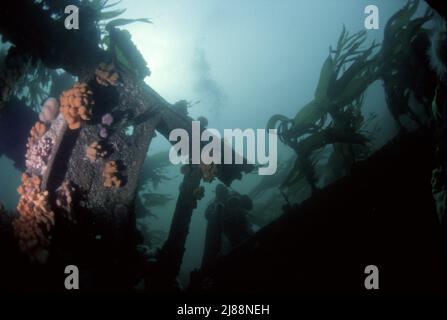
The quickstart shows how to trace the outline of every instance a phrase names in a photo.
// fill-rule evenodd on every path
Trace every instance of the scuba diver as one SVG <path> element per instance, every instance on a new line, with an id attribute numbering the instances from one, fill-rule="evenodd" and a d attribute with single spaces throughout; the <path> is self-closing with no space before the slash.
<path id="1" fill-rule="evenodd" d="M 202 268 L 211 263 L 220 255 L 226 253 L 253 234 L 253 231 L 247 217 L 253 206 L 252 200 L 246 195 L 242 195 L 234 191 L 231 191 L 222 184 L 218 184 L 215 191 L 216 195 L 215 199 L 209 204 L 205 212 L 205 216 L 208 222 L 206 236 L 204 253 L 202 263 Z"/>

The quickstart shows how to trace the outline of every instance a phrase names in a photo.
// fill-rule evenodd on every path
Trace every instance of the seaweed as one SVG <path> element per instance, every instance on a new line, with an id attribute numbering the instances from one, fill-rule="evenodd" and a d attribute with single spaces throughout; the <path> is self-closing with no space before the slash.
<path id="1" fill-rule="evenodd" d="M 400 10 L 391 17 L 385 27 L 383 44 L 377 58 L 381 64 L 380 75 L 383 81 L 387 103 L 392 116 L 402 131 L 406 129 L 401 120 L 402 115 L 407 115 L 414 122 L 419 125 L 423 125 L 422 121 L 411 107 L 409 101 L 411 94 L 413 94 L 419 103 L 424 106 L 425 113 L 428 117 L 430 113 L 430 104 L 433 99 L 434 93 L 432 89 L 435 85 L 435 74 L 428 68 L 424 68 L 427 71 L 415 71 L 422 68 L 416 66 L 419 63 L 426 63 L 425 53 L 428 49 L 428 32 L 422 26 L 433 17 L 433 13 L 428 9 L 423 16 L 412 19 L 419 5 L 419 0 L 411 0 Z M 421 83 L 427 83 L 429 88 L 424 87 Z"/>
<path id="2" fill-rule="evenodd" d="M 299 110 L 292 120 L 283 115 L 275 115 L 271 117 L 267 125 L 268 128 L 278 128 L 278 133 L 280 140 L 294 150 L 297 155 L 295 163 L 280 188 L 289 188 L 305 177 L 313 192 L 318 190 L 317 184 L 319 179 L 315 171 L 315 167 L 318 162 L 318 150 L 322 151 L 328 145 L 336 146 L 333 152 L 341 152 L 346 148 L 350 149 L 352 158 L 356 157 L 352 148 L 346 147 L 354 144 L 365 145 L 369 140 L 362 131 L 363 124 L 360 109 L 363 102 L 363 93 L 366 89 L 378 76 L 376 63 L 372 56 L 373 51 L 377 46 L 374 42 L 365 49 L 360 49 L 366 40 L 364 31 L 351 35 L 343 28 L 335 49 L 329 48 L 330 52 L 321 69 L 320 76 L 314 95 L 314 99 Z"/>
<path id="3" fill-rule="evenodd" d="M 432 71 L 418 71 L 416 79 L 411 74 L 420 60 L 427 48 L 427 31 L 422 27 L 433 16 L 429 10 L 421 17 L 413 18 L 419 5 L 419 0 L 411 0 L 390 18 L 385 27 L 383 44 L 378 44 L 374 41 L 366 47 L 366 30 L 351 34 L 343 27 L 335 48 L 330 47 L 328 56 L 322 65 L 313 100 L 301 108 L 293 118 L 278 114 L 272 116 L 266 125 L 268 129 L 277 129 L 280 140 L 294 151 L 297 156 L 295 163 L 280 188 L 289 188 L 305 178 L 313 192 L 318 191 L 319 176 L 314 168 L 321 160 L 320 155 L 328 146 L 332 146 L 332 153 L 328 159 L 327 167 L 329 180 L 333 180 L 349 172 L 353 164 L 359 159 L 365 158 L 371 151 L 370 141 L 377 128 L 371 132 L 366 129 L 375 118 L 374 114 L 365 117 L 362 112 L 362 108 L 365 91 L 376 80 L 383 79 L 387 105 L 397 124 L 404 129 L 399 117 L 405 114 L 419 126 L 423 125 L 421 118 L 410 106 L 409 99 L 412 93 L 420 103 L 425 106 L 426 114 L 430 115 L 429 111 L 433 98 L 436 79 Z"/>

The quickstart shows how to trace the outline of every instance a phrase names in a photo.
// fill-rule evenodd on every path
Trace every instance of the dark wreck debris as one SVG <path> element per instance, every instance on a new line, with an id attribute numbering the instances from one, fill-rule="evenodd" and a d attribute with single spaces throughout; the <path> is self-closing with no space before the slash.
<path id="1" fill-rule="evenodd" d="M 441 239 L 442 233 L 432 196 L 430 180 L 433 166 L 437 163 L 431 132 L 419 131 L 397 137 L 369 158 L 355 165 L 351 174 L 323 189 L 319 193 L 302 204 L 287 208 L 285 214 L 226 255 L 219 258 L 214 266 L 205 268 L 192 274 L 190 291 L 196 293 L 243 294 L 253 293 L 275 295 L 317 295 L 328 294 L 369 295 L 360 279 L 364 279 L 364 267 L 371 264 L 377 265 L 383 276 L 377 295 L 432 295 L 446 292 L 447 287 L 445 270 L 447 256 L 442 254 Z"/>
<path id="2" fill-rule="evenodd" d="M 205 213 L 205 217 L 207 220 L 207 227 L 203 257 L 202 262 L 202 268 L 206 269 L 215 262 L 219 255 L 223 255 L 236 247 L 251 236 L 253 232 L 247 218 L 253 205 L 252 201 L 248 196 L 240 194 L 234 191 L 231 191 L 222 184 L 218 184 L 215 191 L 216 197 L 207 207 Z M 226 243 L 222 240 L 227 239 Z"/>
<path id="3" fill-rule="evenodd" d="M 168 237 L 163 246 L 157 255 L 157 260 L 155 264 L 153 272 L 147 275 L 146 280 L 146 288 L 151 292 L 175 292 L 179 290 L 177 279 L 179 273 L 185 250 L 186 239 L 189 232 L 189 227 L 193 211 L 195 209 L 198 198 L 194 195 L 195 190 L 200 186 L 201 177 L 201 172 L 198 166 L 192 166 L 190 170 L 184 174 L 184 178 L 180 188 L 179 195 L 175 209 Z"/>
<path id="4" fill-rule="evenodd" d="M 427 3 L 442 16 L 447 20 L 447 9 L 445 5 L 440 1 L 434 0 L 426 0 Z"/>

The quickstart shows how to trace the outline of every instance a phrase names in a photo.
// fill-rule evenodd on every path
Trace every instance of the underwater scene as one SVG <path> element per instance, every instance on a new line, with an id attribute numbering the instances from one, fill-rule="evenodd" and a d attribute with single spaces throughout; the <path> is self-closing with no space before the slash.
<path id="1" fill-rule="evenodd" d="M 180 301 L 172 312 L 179 316 L 194 315 L 199 319 L 230 315 L 273 315 L 265 298 L 336 296 L 373 297 L 444 296 L 447 288 L 447 136 L 446 99 L 447 67 L 446 10 L 441 1 L 419 0 L 187 0 L 18 0 L 5 3 L 0 13 L 0 294 L 58 293 L 62 295 L 107 294 L 175 297 Z M 201 297 L 249 298 L 250 302 L 214 310 L 185 304 L 181 299 Z"/>

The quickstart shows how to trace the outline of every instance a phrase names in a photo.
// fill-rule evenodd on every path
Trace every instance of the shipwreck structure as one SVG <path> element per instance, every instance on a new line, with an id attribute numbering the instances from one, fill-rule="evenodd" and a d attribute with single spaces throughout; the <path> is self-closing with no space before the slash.
<path id="1" fill-rule="evenodd" d="M 172 129 L 181 128 L 190 132 L 192 121 L 183 102 L 170 104 L 143 81 L 150 73 L 143 58 L 125 32 L 116 27 L 130 22 L 125 19 L 117 19 L 105 26 L 101 26 L 101 19 L 102 1 L 23 0 L 10 2 L 0 10 L 0 34 L 10 45 L 0 77 L 0 132 L 24 144 L 0 146 L 0 151 L 14 160 L 17 167 L 23 169 L 22 183 L 18 190 L 21 197 L 15 216 L 7 215 L 0 206 L 0 252 L 5 258 L 0 265 L 0 287 L 5 290 L 63 290 L 64 267 L 73 263 L 82 270 L 81 281 L 85 290 L 129 290 L 138 285 L 151 292 L 177 292 L 179 288 L 176 281 L 180 269 L 192 214 L 203 195 L 202 181 L 217 179 L 227 185 L 253 169 L 251 165 L 188 165 L 182 169 L 183 177 L 168 238 L 153 260 L 140 250 L 141 236 L 136 230 L 135 201 L 139 177 L 151 141 L 157 133 L 167 137 Z M 350 175 L 322 190 L 317 189 L 310 156 L 313 150 L 327 144 L 338 144 L 342 152 L 351 140 L 335 134 L 340 127 L 315 128 L 298 116 L 298 120 L 274 117 L 271 124 L 275 127 L 279 121 L 283 138 L 300 155 L 309 156 L 298 160 L 294 168 L 300 169 L 316 196 L 299 206 L 287 206 L 285 215 L 242 243 L 231 253 L 193 274 L 189 292 L 271 292 L 282 290 L 293 292 L 299 284 L 303 291 L 318 292 L 336 290 L 346 273 L 359 274 L 362 270 L 343 269 L 344 264 L 334 267 L 343 277 L 323 277 L 315 283 L 315 274 L 325 274 L 329 259 L 338 259 L 337 252 L 348 262 L 369 264 L 366 254 L 358 254 L 351 241 L 358 238 L 379 262 L 394 268 L 393 250 L 401 250 L 405 262 L 411 262 L 411 256 L 431 263 L 416 263 L 427 277 L 427 284 L 417 277 L 417 288 L 438 293 L 443 274 L 436 266 L 438 261 L 443 261 L 442 248 L 436 245 L 441 236 L 430 180 L 433 168 L 442 166 L 434 150 L 438 146 L 440 158 L 445 160 L 445 95 L 437 107 L 442 111 L 436 134 L 425 129 L 398 139 L 364 162 L 349 161 Z M 61 87 L 53 90 L 60 98 L 47 102 L 39 115 L 14 96 L 14 91 L 26 75 L 26 66 L 64 71 L 77 79 L 66 78 Z M 321 75 L 327 75 L 318 90 L 319 95 L 306 109 L 312 123 L 326 117 L 327 112 L 320 108 L 323 102 L 332 101 L 339 87 L 348 88 L 336 78 L 343 64 L 331 65 L 331 52 Z M 360 53 L 354 69 L 358 77 L 343 77 L 361 86 L 330 110 L 335 116 L 347 104 L 354 106 L 367 85 L 379 77 L 376 68 L 369 59 L 373 48 Z M 78 3 L 82 17 L 79 30 L 67 30 L 64 26 L 64 7 Z M 386 235 L 376 247 L 369 236 L 378 229 Z M 397 242 L 393 232 L 403 226 L 406 243 Z M 312 134 L 307 144 L 299 143 L 298 138 L 305 134 Z M 349 293 L 358 291 L 358 283 L 348 282 Z M 416 10 L 418 1 L 410 1 L 406 10 Z M 408 199 L 420 198 L 420 202 L 401 205 Z M 403 280 L 409 273 L 397 279 L 403 288 L 408 288 Z M 7 119 L 16 119 L 19 127 L 15 129 Z M 423 234 L 412 239 L 412 231 L 420 230 Z M 421 244 L 432 249 L 429 253 L 419 249 Z M 308 240 L 315 244 L 312 248 L 301 245 Z M 343 31 L 340 42 L 347 41 L 348 35 Z M 28 136 L 22 135 L 25 127 L 32 130 Z M 390 167 L 395 161 L 400 164 L 399 170 Z M 440 173 L 439 181 L 445 181 L 445 173 Z M 319 267 L 315 269 L 311 260 L 317 260 Z M 376 248 L 386 249 L 384 257 Z M 52 112 L 57 103 L 60 113 Z M 430 19 L 427 14 L 418 23 Z M 270 272 L 275 276 L 264 280 Z M 445 80 L 438 91 L 445 89 Z"/>
<path id="2" fill-rule="evenodd" d="M 160 252 L 156 263 L 149 273 L 144 264 L 135 261 L 142 258 L 136 247 L 139 241 L 135 221 L 134 204 L 140 172 L 152 139 L 157 132 L 167 137 L 173 128 L 182 128 L 190 132 L 192 120 L 182 108 L 168 103 L 142 80 L 150 72 L 141 56 L 130 40 L 112 25 L 108 25 L 109 40 L 108 51 L 100 48 L 97 21 L 92 8 L 79 3 L 84 18 L 79 31 L 64 29 L 62 12 L 66 1 L 24 1 L 10 4 L 2 11 L 0 31 L 4 40 L 13 44 L 8 53 L 8 61 L 38 62 L 51 69 L 62 69 L 79 79 L 73 86 L 60 93 L 60 113 L 47 121 L 37 121 L 31 131 L 27 146 L 26 168 L 19 191 L 21 197 L 18 209 L 19 215 L 12 224 L 23 253 L 34 263 L 45 263 L 51 267 L 37 268 L 46 272 L 54 267 L 75 263 L 85 270 L 86 288 L 126 288 L 134 286 L 139 278 L 146 278 L 147 283 L 153 283 L 147 274 L 156 275 L 157 287 L 174 288 L 182 258 L 192 212 L 200 198 L 200 183 L 207 170 L 206 166 L 191 165 L 184 172 L 184 178 L 168 239 Z M 13 87 L 22 75 L 20 68 L 9 72 L 2 79 L 2 105 L 9 109 L 14 101 L 9 99 Z M 213 175 L 228 185 L 234 178 L 241 178 L 242 172 L 251 170 L 251 166 L 213 167 Z M 110 283 L 110 274 L 120 273 L 125 280 Z M 117 49 L 124 53 L 125 58 L 116 54 Z M 139 271 L 128 267 L 140 265 Z"/>

